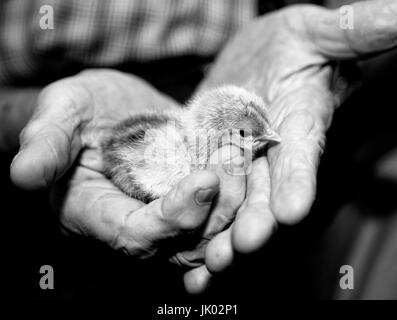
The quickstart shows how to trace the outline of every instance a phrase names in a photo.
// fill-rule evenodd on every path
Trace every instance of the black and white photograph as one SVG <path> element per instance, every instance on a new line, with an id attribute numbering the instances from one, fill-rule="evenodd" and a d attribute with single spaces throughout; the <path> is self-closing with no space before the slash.
<path id="1" fill-rule="evenodd" d="M 111 302 L 128 309 L 130 319 L 264 319 L 276 301 L 397 300 L 397 0 L 0 0 L 0 185 L 3 215 L 19 221 L 6 229 L 19 238 L 19 225 L 28 229 L 23 248 L 12 250 L 29 257 L 23 264 L 31 278 L 30 297 L 37 304 L 95 302 L 98 308 Z"/>

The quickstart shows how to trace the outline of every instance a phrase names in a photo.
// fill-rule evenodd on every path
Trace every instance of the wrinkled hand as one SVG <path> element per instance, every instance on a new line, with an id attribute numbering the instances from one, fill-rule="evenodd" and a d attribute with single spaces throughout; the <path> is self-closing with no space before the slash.
<path id="1" fill-rule="evenodd" d="M 191 293 L 198 293 L 202 291 L 208 282 L 210 274 L 208 270 L 211 266 L 205 265 L 205 257 L 207 253 L 218 255 L 213 249 L 219 250 L 216 245 L 217 241 L 210 241 L 215 237 L 216 239 L 221 232 L 223 237 L 230 237 L 231 233 L 223 232 L 234 220 L 235 216 L 245 199 L 246 193 L 246 177 L 247 163 L 241 152 L 240 148 L 234 145 L 228 145 L 220 148 L 210 156 L 208 170 L 213 172 L 220 178 L 219 191 L 214 200 L 212 205 L 211 212 L 201 232 L 199 241 L 193 244 L 193 248 L 190 247 L 178 252 L 171 258 L 171 262 L 189 268 L 184 277 L 187 291 Z M 194 283 L 191 283 L 193 279 Z"/>
<path id="2" fill-rule="evenodd" d="M 234 84 L 246 87 L 261 95 L 269 105 L 270 117 L 282 138 L 282 143 L 269 149 L 267 157 L 258 158 L 254 163 L 253 171 L 247 178 L 247 196 L 231 227 L 220 233 L 209 243 L 206 255 L 206 268 L 201 267 L 188 272 L 185 276 L 185 284 L 192 292 L 200 292 L 206 287 L 213 273 L 220 272 L 234 263 L 235 257 L 234 252 L 247 254 L 255 251 L 262 247 L 273 231 L 277 223 L 294 224 L 307 215 L 315 198 L 317 169 L 324 146 L 326 129 L 330 126 L 335 107 L 342 102 L 341 95 L 337 94 L 332 85 L 335 70 L 331 61 L 365 57 L 395 47 L 397 43 L 397 0 L 373 0 L 353 4 L 354 22 L 353 29 L 341 29 L 340 24 L 341 15 L 338 10 L 330 10 L 310 5 L 292 6 L 260 18 L 246 26 L 224 50 L 216 62 L 200 90 L 224 84 Z"/>
<path id="3" fill-rule="evenodd" d="M 102 166 L 99 146 L 101 137 L 110 127 L 128 117 L 148 108 L 156 109 L 176 108 L 178 104 L 159 93 L 140 79 L 114 71 L 104 70 L 84 71 L 76 76 L 64 79 L 50 85 L 42 91 L 38 100 L 38 105 L 31 119 L 21 134 L 21 147 L 11 166 L 11 178 L 15 184 L 28 190 L 51 186 L 53 203 L 59 213 L 61 225 L 67 231 L 96 238 L 105 242 L 115 249 L 124 250 L 127 254 L 142 258 L 155 254 L 163 241 L 196 231 L 207 219 L 213 197 L 218 193 L 220 181 L 216 174 L 209 171 L 198 172 L 185 178 L 167 195 L 147 205 L 125 195 L 102 174 Z"/>

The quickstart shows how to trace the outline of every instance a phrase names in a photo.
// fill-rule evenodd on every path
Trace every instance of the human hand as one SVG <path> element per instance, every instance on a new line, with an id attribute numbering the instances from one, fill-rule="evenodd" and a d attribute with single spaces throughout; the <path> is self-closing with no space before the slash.
<path id="1" fill-rule="evenodd" d="M 393 0 L 375 0 L 353 3 L 354 22 L 353 29 L 341 29 L 340 24 L 341 15 L 338 10 L 330 10 L 310 5 L 292 6 L 260 18 L 247 25 L 225 48 L 215 63 L 210 73 L 201 86 L 200 90 L 226 84 L 242 85 L 262 96 L 269 106 L 269 115 L 282 139 L 282 143 L 271 147 L 266 157 L 261 157 L 254 161 L 251 174 L 247 176 L 247 197 L 237 214 L 233 224 L 210 241 L 206 254 L 207 269 L 194 269 L 185 276 L 185 284 L 191 291 L 200 292 L 207 286 L 212 274 L 223 271 L 235 262 L 235 252 L 249 254 L 261 248 L 272 233 L 278 223 L 295 224 L 307 215 L 315 198 L 317 169 L 325 141 L 325 133 L 331 123 L 334 110 L 343 100 L 343 82 L 333 87 L 335 72 L 333 61 L 344 59 L 357 59 L 390 49 L 397 45 L 397 2 Z"/>
<path id="2" fill-rule="evenodd" d="M 227 145 L 220 148 L 211 155 L 209 160 L 207 170 L 214 172 L 220 178 L 219 191 L 212 203 L 211 213 L 208 218 L 200 234 L 200 239 L 191 246 L 177 253 L 171 257 L 170 261 L 184 267 L 189 267 L 184 276 L 185 287 L 189 293 L 197 293 L 205 288 L 210 276 L 208 269 L 208 265 L 205 264 L 205 256 L 209 254 L 218 254 L 212 251 L 215 245 L 208 246 L 209 243 L 214 243 L 211 240 L 228 227 L 233 221 L 237 211 L 241 206 L 244 201 L 246 194 L 246 171 L 250 169 L 248 159 L 244 158 L 239 147 L 232 145 Z M 224 237 L 229 237 L 232 233 L 222 233 Z M 190 280 L 193 280 L 199 284 L 192 284 Z"/>
<path id="3" fill-rule="evenodd" d="M 93 237 L 129 254 L 141 258 L 155 254 L 165 240 L 179 236 L 189 234 L 199 228 L 207 219 L 213 197 L 219 192 L 219 180 L 216 174 L 209 171 L 194 173 L 184 179 L 167 195 L 146 205 L 125 195 L 102 174 L 100 143 L 102 135 L 115 124 L 130 116 L 150 108 L 159 110 L 178 107 L 176 103 L 158 92 L 140 79 L 114 71 L 104 70 L 91 70 L 59 81 L 46 87 L 39 96 L 38 105 L 31 119 L 21 134 L 20 149 L 11 166 L 11 179 L 17 185 L 28 190 L 46 187 L 52 187 L 52 201 L 59 214 L 59 219 L 65 231 Z"/>

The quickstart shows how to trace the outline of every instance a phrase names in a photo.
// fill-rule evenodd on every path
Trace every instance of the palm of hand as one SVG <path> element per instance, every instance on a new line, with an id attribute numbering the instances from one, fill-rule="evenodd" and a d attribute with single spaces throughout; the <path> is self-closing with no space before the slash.
<path id="1" fill-rule="evenodd" d="M 314 197 L 315 183 L 315 168 L 324 143 L 324 132 L 330 124 L 335 104 L 335 97 L 330 89 L 332 75 L 334 70 L 325 57 L 316 51 L 305 28 L 302 15 L 285 10 L 270 15 L 265 19 L 260 19 L 249 25 L 223 53 L 202 88 L 211 87 L 228 79 L 233 83 L 252 89 L 264 97 L 269 107 L 269 116 L 282 138 L 282 143 L 269 149 L 268 160 L 270 166 L 271 188 L 271 205 L 277 220 L 288 223 L 299 220 L 309 210 Z M 234 68 L 227 68 L 228 65 Z"/>
<path id="2" fill-rule="evenodd" d="M 316 52 L 308 37 L 300 14 L 284 10 L 253 22 L 246 27 L 225 49 L 216 62 L 209 75 L 199 89 L 203 90 L 226 83 L 242 86 L 262 96 L 268 104 L 270 120 L 282 138 L 282 143 L 269 148 L 267 156 L 261 156 L 254 161 L 251 174 L 247 176 L 247 193 L 232 225 L 209 242 L 206 254 L 206 269 L 202 267 L 190 271 L 185 277 L 186 286 L 199 291 L 206 285 L 211 277 L 208 271 L 212 273 L 223 271 L 236 261 L 235 251 L 246 254 L 257 250 L 262 247 L 274 230 L 278 222 L 287 223 L 294 223 L 307 214 L 315 197 L 316 183 L 316 169 L 323 146 L 325 131 L 330 124 L 335 103 L 333 95 L 329 88 L 333 71 L 326 58 Z"/>
<path id="3" fill-rule="evenodd" d="M 325 133 L 331 122 L 335 106 L 341 103 L 347 87 L 344 82 L 340 88 L 334 88 L 332 82 L 335 72 L 332 60 L 357 58 L 396 47 L 395 0 L 375 0 L 370 2 L 357 2 L 352 5 L 355 15 L 355 29 L 344 29 L 340 27 L 340 14 L 338 10 L 328 10 L 317 6 L 307 5 L 291 6 L 260 18 L 246 26 L 225 48 L 206 79 L 201 86 L 200 90 L 226 83 L 239 85 L 255 91 L 265 99 L 269 106 L 269 115 L 283 142 L 269 149 L 267 157 L 260 157 L 254 161 L 252 173 L 247 178 L 247 193 L 245 201 L 240 208 L 230 231 L 231 244 L 224 240 L 215 245 L 213 240 L 213 247 L 218 246 L 217 255 L 207 255 L 206 263 L 214 270 L 222 270 L 233 263 L 235 251 L 246 254 L 261 248 L 271 234 L 278 222 L 291 224 L 299 221 L 308 213 L 315 198 L 316 184 L 316 174 L 320 156 L 324 147 Z M 202 274 L 193 274 L 187 280 L 197 288 L 208 282 L 209 276 L 205 280 L 197 281 L 204 278 Z M 383 21 L 378 25 L 368 25 L 367 21 Z M 211 248 L 211 241 L 207 247 Z"/>
<path id="4" fill-rule="evenodd" d="M 194 215 L 194 209 L 190 217 L 178 217 L 178 205 L 170 205 L 168 221 L 164 217 L 164 199 L 146 205 L 140 201 L 127 197 L 103 175 L 102 157 L 100 145 L 103 136 L 115 125 L 127 118 L 149 108 L 161 110 L 179 107 L 176 103 L 159 94 L 142 81 L 119 73 L 108 71 L 89 71 L 72 78 L 63 80 L 48 87 L 41 95 L 39 105 L 44 109 L 55 101 L 60 101 L 59 105 L 48 108 L 46 116 L 54 123 L 63 124 L 53 128 L 54 136 L 50 136 L 44 140 L 50 147 L 50 155 L 55 159 L 49 159 L 48 165 L 55 165 L 63 170 L 46 168 L 52 175 L 44 175 L 46 185 L 51 185 L 55 182 L 52 189 L 52 202 L 60 216 L 61 225 L 65 231 L 94 237 L 107 243 L 114 248 L 123 250 L 128 254 L 143 257 L 152 255 L 157 251 L 160 240 L 169 238 L 179 228 L 196 229 L 199 224 L 205 220 L 205 216 Z M 210 232 L 215 233 L 222 227 L 215 217 L 224 216 L 235 211 L 242 201 L 241 197 L 236 197 L 236 191 L 243 196 L 245 192 L 245 184 L 239 185 L 243 177 L 229 178 L 218 168 L 212 168 L 224 181 L 221 185 L 228 184 L 228 190 L 221 191 L 215 209 L 210 213 L 215 216 Z M 23 139 L 30 140 L 26 137 L 33 136 L 38 140 L 39 126 L 32 123 L 24 134 Z M 202 259 L 202 251 L 195 251 L 193 259 Z M 180 201 L 189 203 L 189 198 L 179 195 Z M 179 263 L 190 265 L 186 259 L 177 259 Z M 69 147 L 57 149 L 57 144 Z M 46 126 L 46 136 L 51 131 Z M 190 183 L 190 188 L 195 185 Z"/>

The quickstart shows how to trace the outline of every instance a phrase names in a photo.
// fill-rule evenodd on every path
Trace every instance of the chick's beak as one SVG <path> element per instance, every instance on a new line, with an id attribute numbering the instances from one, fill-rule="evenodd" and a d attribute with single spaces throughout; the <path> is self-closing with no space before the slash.
<path id="1" fill-rule="evenodd" d="M 274 142 L 279 143 L 281 142 L 281 138 L 279 134 L 272 129 L 268 129 L 266 133 L 260 137 L 255 139 L 254 143 L 255 142 Z"/>

